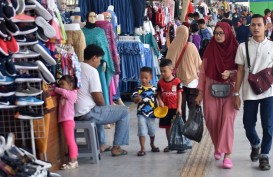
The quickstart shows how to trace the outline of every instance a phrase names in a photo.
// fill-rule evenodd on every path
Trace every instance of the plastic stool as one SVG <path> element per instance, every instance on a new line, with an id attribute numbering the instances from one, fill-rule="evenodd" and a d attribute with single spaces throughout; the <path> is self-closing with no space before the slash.
<path id="1" fill-rule="evenodd" d="M 75 135 L 76 141 L 78 145 L 78 150 L 79 154 L 78 157 L 86 157 L 91 156 L 92 163 L 98 164 L 100 159 L 100 149 L 98 141 L 97 129 L 95 123 L 88 121 L 75 121 Z M 78 138 L 82 138 L 79 136 L 79 132 L 77 132 L 77 129 L 83 129 L 84 131 L 84 136 L 87 147 L 88 148 L 81 148 L 82 146 L 78 144 L 77 139 Z"/>

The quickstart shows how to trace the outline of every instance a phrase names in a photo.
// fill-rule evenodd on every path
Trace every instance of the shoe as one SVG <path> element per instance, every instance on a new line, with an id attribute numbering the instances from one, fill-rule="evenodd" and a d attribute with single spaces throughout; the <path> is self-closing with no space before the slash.
<path id="1" fill-rule="evenodd" d="M 35 97 L 28 96 L 30 97 L 18 97 L 15 103 L 16 103 L 17 106 L 38 106 L 44 104 L 44 101 L 40 100 Z"/>
<path id="2" fill-rule="evenodd" d="M 216 152 L 215 150 L 214 155 L 215 160 L 220 160 L 222 156 L 222 153 Z"/>
<path id="3" fill-rule="evenodd" d="M 15 11 L 17 11 L 19 7 L 18 0 L 11 0 L 12 5 Z"/>
<path id="4" fill-rule="evenodd" d="M 223 168 L 226 169 L 231 169 L 233 166 L 233 164 L 230 158 L 224 158 L 223 163 Z"/>
<path id="5" fill-rule="evenodd" d="M 74 161 L 76 162 L 70 162 L 67 164 L 63 164 L 60 169 L 63 170 L 65 170 L 77 168 L 79 167 L 78 162 L 79 161 Z"/>
<path id="6" fill-rule="evenodd" d="M 33 109 L 30 109 L 26 110 L 21 110 L 17 111 L 14 117 L 18 119 L 31 120 L 35 119 L 39 119 L 43 118 L 43 115 L 35 112 Z"/>
<path id="7" fill-rule="evenodd" d="M 1 54 L 2 54 L 6 56 L 10 55 L 9 54 L 6 42 L 4 40 L 1 36 L 0 38 L 0 50 Z"/>
<path id="8" fill-rule="evenodd" d="M 16 12 L 15 14 L 15 9 L 13 7 L 11 3 L 8 2 L 10 1 L 6 1 L 5 5 L 3 5 L 3 10 L 2 8 L 4 16 L 6 19 L 10 19 L 15 16 Z"/>
<path id="9" fill-rule="evenodd" d="M 18 52 L 18 53 L 12 55 L 13 58 L 19 58 L 17 59 L 28 58 L 35 58 L 39 56 L 40 56 L 40 54 L 36 52 L 29 50 L 27 50 L 26 53 L 22 53 Z"/>
<path id="10" fill-rule="evenodd" d="M 38 66 L 40 72 L 38 73 L 40 73 L 42 77 L 41 78 L 48 82 L 53 83 L 55 82 L 55 79 L 53 75 L 52 74 L 44 64 L 44 63 L 38 60 L 34 63 Z"/>
<path id="11" fill-rule="evenodd" d="M 37 77 L 33 77 L 32 75 L 25 73 L 24 73 L 20 75 L 17 75 L 14 81 L 17 83 L 28 82 L 41 82 L 42 79 Z"/>
<path id="12" fill-rule="evenodd" d="M 14 85 L 0 85 L 0 97 L 6 97 L 14 95 L 16 90 L 16 86 Z"/>
<path id="13" fill-rule="evenodd" d="M 16 24 L 9 19 L 10 20 L 5 20 L 6 30 L 9 34 L 10 33 L 13 37 L 14 36 L 19 34 L 19 27 L 16 25 L 18 24 Z"/>
<path id="14" fill-rule="evenodd" d="M 0 85 L 9 85 L 13 83 L 14 83 L 14 79 L 8 76 L 1 75 L 3 74 L 1 72 L 0 74 Z"/>
<path id="15" fill-rule="evenodd" d="M 17 41 L 19 46 L 24 46 L 33 45 L 38 43 L 38 41 L 35 34 L 33 33 L 32 33 L 25 35 L 21 35 L 15 36 L 15 38 Z"/>
<path id="16" fill-rule="evenodd" d="M 54 38 L 52 37 L 56 36 L 56 32 L 55 30 L 43 17 L 39 16 L 40 17 L 36 17 L 35 21 L 36 25 L 42 28 L 43 30 L 44 35 L 49 38 Z"/>
<path id="17" fill-rule="evenodd" d="M 13 17 L 12 20 L 14 23 L 21 22 L 35 22 L 35 18 L 31 16 L 27 15 L 23 13 L 22 14 L 18 14 Z"/>
<path id="18" fill-rule="evenodd" d="M 30 61 L 19 61 L 17 62 L 18 61 L 14 62 L 14 65 L 17 70 L 37 70 L 38 68 L 38 66 L 34 63 Z"/>
<path id="19" fill-rule="evenodd" d="M 113 149 L 112 148 L 112 153 L 111 151 L 113 157 L 125 155 L 129 154 L 128 153 L 127 151 L 120 148 L 115 152 L 117 153 L 113 153 Z"/>
<path id="20" fill-rule="evenodd" d="M 0 97 L 0 109 L 5 109 L 16 108 L 17 106 L 15 104 L 16 99 L 15 96 L 10 96 L 8 97 Z"/>
<path id="21" fill-rule="evenodd" d="M 18 25 L 19 31 L 18 35 L 24 35 L 32 33 L 38 30 L 37 26 L 33 23 L 28 22 L 30 23 L 23 22 L 19 22 L 21 23 L 16 23 L 17 27 Z"/>
<path id="22" fill-rule="evenodd" d="M 36 6 L 34 9 L 36 13 L 40 16 L 42 16 L 45 20 L 50 21 L 48 20 L 52 20 L 52 16 L 40 3 L 35 0 L 27 0 L 27 2 L 37 5 Z"/>
<path id="23" fill-rule="evenodd" d="M 267 157 L 262 157 L 260 158 L 259 159 L 259 168 L 262 170 L 270 170 L 271 167 L 269 163 L 269 158 Z"/>
<path id="24" fill-rule="evenodd" d="M 35 96 L 40 95 L 43 91 L 44 90 L 40 90 L 30 86 L 24 87 L 22 85 L 20 86 L 16 89 L 15 96 Z"/>
<path id="25" fill-rule="evenodd" d="M 46 42 L 50 39 L 49 38 L 45 36 L 42 28 L 38 26 L 38 30 L 36 32 L 37 38 L 42 41 L 45 42 Z"/>
<path id="26" fill-rule="evenodd" d="M 14 65 L 13 60 L 10 55 L 9 57 L 8 55 L 8 57 L 3 58 L 5 59 L 5 65 L 6 71 L 10 77 L 11 75 L 12 77 L 17 75 L 17 70 L 16 70 Z"/>
<path id="27" fill-rule="evenodd" d="M 36 52 L 40 53 L 41 57 L 50 65 L 56 65 L 56 61 L 55 60 L 51 55 L 49 49 L 44 46 L 40 41 L 39 44 L 35 44 L 33 47 L 33 50 Z"/>
<path id="28" fill-rule="evenodd" d="M 252 150 L 250 156 L 251 160 L 254 162 L 258 161 L 260 153 L 260 147 L 254 148 L 256 147 L 252 147 Z"/>
<path id="29" fill-rule="evenodd" d="M 17 53 L 19 50 L 19 46 L 17 42 L 13 36 L 9 35 L 8 35 L 6 39 L 6 43 L 8 51 L 11 53 Z"/>

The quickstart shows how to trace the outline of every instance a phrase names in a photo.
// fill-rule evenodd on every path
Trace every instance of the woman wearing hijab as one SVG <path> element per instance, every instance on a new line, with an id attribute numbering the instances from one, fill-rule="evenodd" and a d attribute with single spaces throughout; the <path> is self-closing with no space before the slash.
<path id="1" fill-rule="evenodd" d="M 198 83 L 198 75 L 201 65 L 202 61 L 199 55 L 198 51 L 196 47 L 193 43 L 189 42 L 187 42 L 189 37 L 189 30 L 186 26 L 182 25 L 182 26 L 177 27 L 176 34 L 176 36 L 172 42 L 168 50 L 166 57 L 167 58 L 172 60 L 173 65 L 175 65 L 179 58 L 186 44 L 187 44 L 185 51 L 185 52 L 182 57 L 182 59 L 176 70 L 176 74 L 178 78 L 182 81 L 183 85 L 182 102 L 182 116 L 184 123 L 186 120 L 186 102 L 190 110 L 194 105 L 195 107 L 195 98 L 197 97 L 198 91 L 196 87 L 197 87 Z"/>
<path id="2" fill-rule="evenodd" d="M 203 102 L 204 116 L 207 128 L 209 132 L 215 149 L 214 156 L 216 160 L 220 160 L 224 153 L 223 168 L 231 169 L 233 165 L 229 155 L 232 153 L 233 142 L 234 140 L 234 123 L 237 112 L 234 108 L 233 101 L 233 95 L 236 78 L 237 70 L 236 72 L 235 57 L 238 45 L 238 44 L 229 24 L 224 22 L 217 22 L 214 32 L 214 35 L 207 47 L 204 54 L 203 62 L 201 67 L 198 87 L 199 93 L 196 99 L 196 104 L 200 105 L 202 100 L 204 100 Z M 231 87 L 229 95 L 227 97 L 221 98 L 212 96 L 210 92 L 211 90 L 211 85 L 216 83 L 229 83 Z"/>

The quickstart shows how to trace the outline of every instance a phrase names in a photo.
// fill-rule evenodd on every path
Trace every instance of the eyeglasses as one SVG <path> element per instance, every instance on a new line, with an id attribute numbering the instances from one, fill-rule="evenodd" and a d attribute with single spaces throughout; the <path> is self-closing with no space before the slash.
<path id="1" fill-rule="evenodd" d="M 226 33 L 222 32 L 216 32 L 216 31 L 213 33 L 216 37 L 217 35 L 221 37 Z"/>
<path id="2" fill-rule="evenodd" d="M 113 17 L 109 16 L 106 16 L 106 19 L 111 19 Z"/>

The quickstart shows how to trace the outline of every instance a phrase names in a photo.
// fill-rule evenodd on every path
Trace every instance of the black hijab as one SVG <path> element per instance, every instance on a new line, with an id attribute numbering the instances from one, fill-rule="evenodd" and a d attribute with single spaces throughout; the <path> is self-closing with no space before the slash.
<path id="1" fill-rule="evenodd" d="M 85 27 L 91 29 L 96 27 L 95 24 L 96 23 L 90 23 L 89 20 L 89 14 L 92 12 L 88 12 L 86 16 L 86 23 Z"/>

